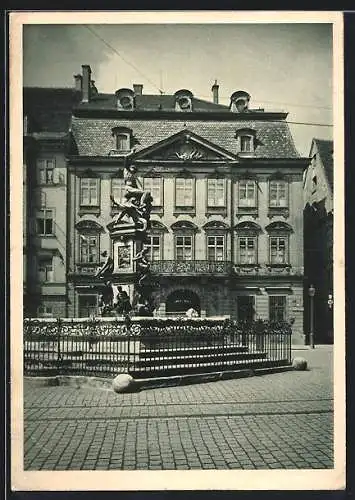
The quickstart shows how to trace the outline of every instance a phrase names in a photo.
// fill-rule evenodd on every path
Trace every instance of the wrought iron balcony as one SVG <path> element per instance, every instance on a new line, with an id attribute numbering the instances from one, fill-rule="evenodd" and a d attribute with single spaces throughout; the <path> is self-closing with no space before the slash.
<path id="1" fill-rule="evenodd" d="M 197 260 L 184 261 L 170 260 L 151 261 L 151 271 L 156 274 L 175 275 L 207 275 L 211 274 L 222 275 L 226 275 L 232 273 L 232 263 L 229 261 L 219 261 Z"/>

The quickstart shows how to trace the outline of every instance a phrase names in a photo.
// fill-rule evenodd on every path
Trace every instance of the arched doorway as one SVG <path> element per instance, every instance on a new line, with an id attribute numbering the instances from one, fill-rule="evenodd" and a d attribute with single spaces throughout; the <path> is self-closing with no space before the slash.
<path id="1" fill-rule="evenodd" d="M 194 292 L 190 290 L 186 289 L 177 290 L 168 295 L 166 302 L 166 314 L 171 316 L 176 315 L 184 315 L 189 308 L 194 308 L 198 313 L 200 315 L 201 308 L 199 296 Z"/>

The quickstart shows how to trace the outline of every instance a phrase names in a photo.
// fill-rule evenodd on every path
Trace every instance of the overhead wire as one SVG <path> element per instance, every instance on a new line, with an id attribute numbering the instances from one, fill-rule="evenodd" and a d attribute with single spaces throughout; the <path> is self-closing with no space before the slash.
<path id="1" fill-rule="evenodd" d="M 134 64 L 129 61 L 120 53 L 108 42 L 94 30 L 88 25 L 82 25 L 108 47 L 127 64 L 140 74 L 144 79 L 150 83 L 159 91 L 160 95 L 166 94 L 166 92 L 164 91 L 150 79 L 147 75 L 137 68 Z M 331 107 L 310 105 L 311 104 L 298 104 L 285 103 L 273 101 L 264 101 L 262 102 L 273 104 L 281 104 L 289 106 L 326 109 L 331 109 Z M 292 124 L 297 125 L 327 127 L 333 127 L 333 124 L 324 124 L 320 123 L 304 122 L 288 121 L 285 123 Z M 279 121 L 284 123 L 286 122 L 282 120 L 270 120 L 273 121 Z M 211 97 L 204 95 L 200 95 L 200 97 Z M 228 98 L 225 96 L 220 96 L 223 98 Z"/>
<path id="2" fill-rule="evenodd" d="M 162 94 L 163 92 L 156 84 L 132 63 L 129 61 L 121 54 L 109 43 L 94 30 L 88 25 L 83 25 L 83 26 L 108 47 L 127 64 L 137 71 L 142 77 L 150 83 Z"/>

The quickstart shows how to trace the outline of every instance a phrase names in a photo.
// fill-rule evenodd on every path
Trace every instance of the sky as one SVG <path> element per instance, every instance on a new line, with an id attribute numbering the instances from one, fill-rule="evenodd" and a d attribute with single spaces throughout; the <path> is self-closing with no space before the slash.
<path id="1" fill-rule="evenodd" d="M 159 93 L 159 88 L 168 94 L 183 88 L 191 90 L 195 97 L 212 100 L 211 86 L 217 78 L 219 86 L 220 103 L 229 104 L 230 95 L 237 90 L 246 90 L 251 96 L 250 107 L 261 107 L 267 110 L 283 110 L 288 112 L 288 121 L 332 125 L 332 25 L 323 23 L 245 24 L 226 24 L 95 24 L 53 25 L 39 24 L 25 25 L 23 31 L 23 84 L 27 86 L 50 87 L 74 87 L 73 75 L 81 72 L 81 64 L 90 64 L 92 71 L 92 77 L 99 92 L 114 93 L 118 88 L 127 87 L 132 88 L 133 83 L 143 83 L 143 94 Z M 298 151 L 303 156 L 308 156 L 312 138 L 332 139 L 332 127 L 324 126 L 290 124 L 290 128 Z"/>

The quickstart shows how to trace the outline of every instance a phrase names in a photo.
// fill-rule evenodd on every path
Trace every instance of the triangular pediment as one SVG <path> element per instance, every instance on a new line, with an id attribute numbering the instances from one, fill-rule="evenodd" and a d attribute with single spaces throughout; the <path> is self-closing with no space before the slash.
<path id="1" fill-rule="evenodd" d="M 235 156 L 227 151 L 186 129 L 177 133 L 142 150 L 135 155 L 135 159 L 165 160 L 190 162 L 199 161 L 222 160 L 236 160 Z"/>

